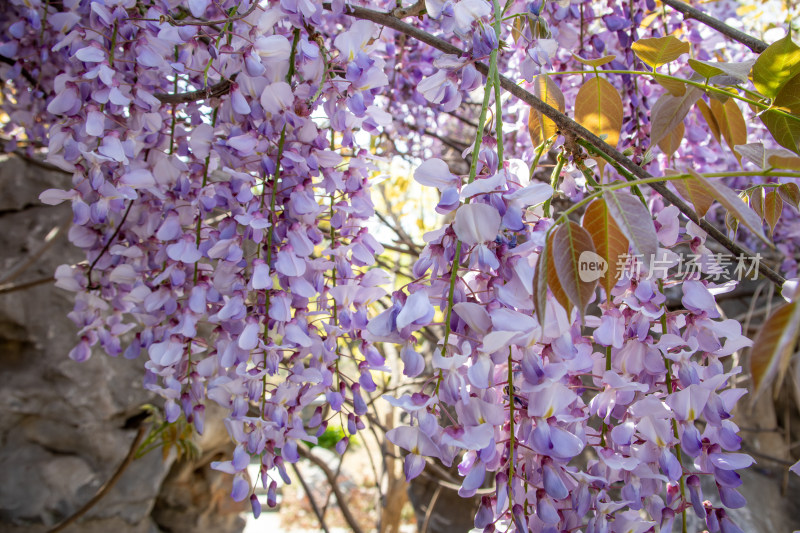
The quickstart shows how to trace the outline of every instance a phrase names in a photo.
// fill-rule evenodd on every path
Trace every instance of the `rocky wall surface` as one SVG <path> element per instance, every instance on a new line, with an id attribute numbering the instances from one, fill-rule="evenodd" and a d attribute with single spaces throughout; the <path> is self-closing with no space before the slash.
<path id="1" fill-rule="evenodd" d="M 44 532 L 81 507 L 109 479 L 126 456 L 135 437 L 141 405 L 155 400 L 142 386 L 143 369 L 141 360 L 113 359 L 99 352 L 82 364 L 66 357 L 76 340 L 76 328 L 67 317 L 72 308 L 72 294 L 56 288 L 50 283 L 43 283 L 24 290 L 0 293 L 0 516 L 0 532 Z M 227 452 L 224 428 L 210 419 L 206 439 L 198 443 L 204 451 L 196 461 L 174 463 L 174 455 L 165 460 L 159 450 L 133 462 L 106 496 L 77 523 L 64 530 L 78 532 L 150 533 L 159 531 L 240 532 L 244 523 L 229 503 L 230 478 L 211 471 L 208 465 L 213 454 Z M 26 283 L 51 277 L 57 265 L 81 259 L 66 237 L 71 214 L 69 204 L 53 207 L 40 204 L 37 197 L 45 188 L 69 187 L 71 177 L 10 158 L 0 161 L 0 286 Z M 4 279 L 40 248 L 55 227 L 62 231 L 36 260 L 9 282 Z M 168 503 L 182 501 L 188 491 L 192 496 L 179 507 Z M 210 480 L 206 484 L 191 482 L 200 479 Z"/>

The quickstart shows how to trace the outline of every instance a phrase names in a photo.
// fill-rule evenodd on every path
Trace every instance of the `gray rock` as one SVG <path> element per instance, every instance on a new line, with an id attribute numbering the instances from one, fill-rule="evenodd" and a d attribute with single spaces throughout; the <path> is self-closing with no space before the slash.
<path id="1" fill-rule="evenodd" d="M 137 430 L 125 428 L 126 420 L 140 412 L 142 404 L 159 401 L 142 387 L 143 369 L 142 360 L 113 359 L 100 352 L 84 363 L 76 363 L 66 356 L 76 341 L 76 328 L 66 316 L 72 309 L 72 294 L 46 283 L 21 291 L 0 293 L 0 490 L 0 531 L 42 532 L 77 510 L 111 477 L 130 449 Z M 40 169 L 13 158 L 0 161 L 0 264 L 0 280 L 41 246 L 46 235 L 55 227 L 67 228 L 71 218 L 70 205 L 42 206 L 37 197 L 46 188 L 69 188 L 70 176 Z M 153 512 L 157 498 L 171 499 L 170 492 L 185 488 L 164 480 L 175 475 L 174 454 L 165 462 L 159 450 L 133 462 L 106 496 L 67 531 L 131 533 L 155 533 L 162 529 Z M 191 489 L 201 497 L 183 511 L 184 524 L 196 523 L 197 527 L 171 527 L 171 531 L 235 533 L 244 527 L 240 520 L 194 520 L 212 512 L 207 504 L 211 498 L 229 500 L 231 478 L 211 471 L 206 456 L 202 462 L 181 462 L 182 468 L 216 481 Z M 62 236 L 11 283 L 23 283 L 51 276 L 59 264 L 82 260 L 81 253 Z M 206 437 L 199 442 L 206 450 L 227 445 L 228 439 L 219 414 L 208 416 Z"/>

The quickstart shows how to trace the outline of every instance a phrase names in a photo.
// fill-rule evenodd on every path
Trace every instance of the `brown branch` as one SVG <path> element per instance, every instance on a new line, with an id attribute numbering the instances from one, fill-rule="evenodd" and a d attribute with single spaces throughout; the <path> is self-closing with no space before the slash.
<path id="1" fill-rule="evenodd" d="M 442 490 L 442 485 L 437 485 L 437 486 L 425 512 L 424 518 L 421 530 L 421 533 L 428 533 L 429 529 L 429 525 L 433 510 L 434 509 Z"/>
<path id="2" fill-rule="evenodd" d="M 584 127 L 556 109 L 550 106 L 508 78 L 501 75 L 500 80 L 502 88 L 552 120 L 562 134 L 568 133 L 586 140 L 594 148 L 640 179 L 654 178 L 648 172 Z M 356 6 L 348 6 L 344 12 L 350 16 L 372 21 L 408 35 L 445 53 L 460 55 L 464 52 L 450 43 L 402 21 L 388 14 Z M 753 257 L 753 255 L 730 239 L 714 226 L 701 218 L 678 196 L 670 191 L 664 183 L 653 183 L 649 186 L 674 205 L 691 220 L 697 224 L 715 240 L 735 255 Z M 785 279 L 762 262 L 759 262 L 759 272 L 778 286 L 782 285 Z M 484 75 L 488 75 L 489 67 L 485 63 L 475 62 L 475 68 Z M 323 4 L 329 10 L 329 4 Z"/>
<path id="3" fill-rule="evenodd" d="M 228 93 L 231 89 L 234 76 L 231 80 L 225 79 L 215 84 L 203 89 L 181 93 L 172 94 L 164 93 L 155 93 L 154 96 L 164 104 L 180 104 L 193 102 L 222 96 Z"/>
<path id="4" fill-rule="evenodd" d="M 42 278 L 35 280 L 27 282 L 20 283 L 15 285 L 10 284 L 0 285 L 0 294 L 5 294 L 29 289 L 37 286 L 55 281 L 55 277 L 49 276 L 51 277 Z"/>
<path id="5" fill-rule="evenodd" d="M 334 473 L 323 460 L 313 454 L 309 448 L 303 444 L 298 442 L 298 452 L 303 456 L 320 468 L 327 479 L 335 496 L 340 509 L 350 528 L 356 533 L 364 533 L 360 527 L 348 505 L 347 500 L 337 483 Z"/>
<path id="6" fill-rule="evenodd" d="M 248 9 L 248 10 L 241 14 L 223 19 L 215 20 L 208 20 L 198 19 L 194 21 L 179 21 L 168 15 L 163 15 L 161 19 L 149 18 L 131 18 L 127 20 L 138 21 L 157 22 L 161 23 L 166 22 L 174 26 L 215 26 L 220 24 L 224 24 L 242 19 L 250 15 L 259 4 L 258 0 L 254 0 Z"/>
<path id="7" fill-rule="evenodd" d="M 761 53 L 769 46 L 765 42 L 738 30 L 711 16 L 685 3 L 678 0 L 662 0 L 663 4 L 667 5 L 683 14 L 685 18 L 691 18 L 696 20 L 701 23 L 706 25 L 732 39 L 747 46 L 750 50 L 756 53 Z"/>
<path id="8" fill-rule="evenodd" d="M 391 13 L 396 17 L 400 19 L 410 16 L 420 16 L 426 11 L 425 0 L 419 0 L 414 4 L 405 8 L 399 7 L 397 8 Z"/>
<path id="9" fill-rule="evenodd" d="M 48 533 L 56 533 L 63 530 L 76 521 L 88 511 L 101 499 L 108 493 L 119 480 L 124 472 L 133 461 L 135 457 L 136 451 L 147 432 L 148 424 L 142 423 L 139 428 L 135 438 L 130 447 L 127 455 L 112 476 L 97 492 L 88 502 L 74 513 L 49 530 Z"/>
<path id="10" fill-rule="evenodd" d="M 305 481 L 295 463 L 291 463 L 292 468 L 302 487 L 310 503 L 310 505 L 319 522 L 321 528 L 325 533 L 329 533 L 329 530 L 324 520 L 324 514 L 319 508 L 313 497 L 311 490 Z"/>

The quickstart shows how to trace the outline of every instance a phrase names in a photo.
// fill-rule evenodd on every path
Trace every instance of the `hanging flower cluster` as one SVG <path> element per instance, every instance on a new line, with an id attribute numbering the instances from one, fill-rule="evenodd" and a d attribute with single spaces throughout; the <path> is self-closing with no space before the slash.
<path id="1" fill-rule="evenodd" d="M 792 151 L 748 143 L 742 110 L 730 94 L 748 81 L 749 55 L 701 26 L 655 9 L 655 2 L 423 1 L 407 8 L 420 16 L 402 21 L 395 2 L 370 2 L 367 9 L 343 2 L 198 0 L 48 2 L 13 0 L 3 6 L 1 47 L 6 150 L 47 150 L 47 161 L 73 176 L 71 186 L 42 193 L 44 204 L 70 203 L 74 214 L 69 240 L 87 254 L 85 263 L 58 267 L 56 286 L 76 293 L 72 319 L 81 330 L 69 357 L 85 361 L 95 349 L 144 361 L 146 387 L 163 397 L 168 422 L 183 416 L 201 433 L 209 400 L 229 410 L 226 426 L 236 448 L 231 458 L 214 466 L 233 475 L 232 498 L 258 504 L 245 468 L 255 459 L 274 502 L 275 474 L 299 459 L 298 441 L 314 442 L 327 426 L 320 398 L 353 434 L 364 427 L 375 373 L 388 369 L 378 343 L 396 343 L 405 376 L 431 375 L 423 388 L 383 398 L 410 414 L 410 424 L 390 430 L 386 438 L 405 450 L 406 479 L 417 477 L 431 458 L 459 468 L 462 496 L 471 497 L 491 478 L 495 491 L 483 498 L 474 525 L 490 532 L 502 522 L 519 531 L 669 532 L 677 516 L 694 511 L 710 531 L 738 532 L 725 510 L 744 506 L 737 470 L 750 466 L 730 413 L 746 389 L 730 387 L 741 369 L 728 363 L 732 353 L 751 345 L 736 321 L 722 319 L 714 295 L 734 288 L 709 278 L 720 266 L 707 245 L 708 227 L 645 185 L 670 180 L 701 218 L 717 198 L 753 245 L 763 236 L 763 220 L 714 176 L 735 177 L 742 155 L 760 170 L 730 184 L 762 199 L 761 213 L 776 236 L 796 234 L 796 212 L 775 223 L 764 214 L 763 195 L 781 192 L 791 206 L 794 190 L 781 188 L 786 173 L 763 169 L 797 168 Z M 427 235 L 410 283 L 390 295 L 385 288 L 393 278 L 375 263 L 384 250 L 371 229 L 375 215 L 369 184 L 381 167 L 369 145 L 370 134 L 416 139 L 421 147 L 440 149 L 422 136 L 426 129 L 452 133 L 459 112 L 478 129 L 466 150 L 470 173 L 456 176 L 438 153 L 420 153 L 413 178 L 440 193 L 436 211 L 451 221 Z M 525 103 L 501 99 L 502 76 L 521 81 L 553 110 L 567 112 L 599 139 L 592 144 Z M 603 141 L 661 178 L 642 179 L 597 146 Z M 678 265 L 685 249 L 698 257 L 695 276 L 684 279 L 656 272 Z M 700 476 L 713 477 L 723 507 L 711 507 L 702 494 Z M 423 327 L 440 335 L 432 359 L 423 357 L 419 343 Z M 766 110 L 759 130 L 795 152 L 776 131 Z M 658 69 L 691 50 L 694 62 L 667 73 Z M 551 183 L 539 181 L 538 163 L 555 160 Z M 640 259 L 615 272 L 617 261 L 630 254 Z M 588 277 L 580 268 L 591 263 L 606 267 Z M 479 114 L 463 110 L 477 95 Z M 732 3 L 720 1 L 719 14 L 729 13 Z"/>

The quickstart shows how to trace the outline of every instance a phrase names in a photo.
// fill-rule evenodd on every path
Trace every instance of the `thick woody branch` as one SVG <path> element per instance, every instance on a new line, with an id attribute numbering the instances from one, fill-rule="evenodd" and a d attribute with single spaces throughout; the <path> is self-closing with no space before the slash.
<path id="1" fill-rule="evenodd" d="M 501 87 L 552 120 L 562 134 L 570 134 L 586 140 L 591 146 L 617 163 L 637 178 L 642 179 L 654 178 L 648 172 L 584 127 L 556 109 L 550 106 L 505 76 L 500 76 Z M 353 17 L 372 21 L 406 34 L 448 54 L 462 55 L 462 51 L 452 44 L 387 14 L 356 6 L 349 6 L 344 13 Z M 668 189 L 665 183 L 651 183 L 651 187 L 679 209 L 685 215 L 704 230 L 715 240 L 736 256 L 753 257 L 751 253 L 730 239 L 713 225 L 698 216 L 679 196 Z M 785 279 L 766 265 L 759 261 L 759 273 L 777 285 L 782 285 Z M 488 75 L 489 67 L 484 63 L 476 62 L 474 67 L 484 75 Z"/>
<path id="2" fill-rule="evenodd" d="M 712 28 L 730 38 L 745 45 L 752 51 L 756 53 L 761 53 L 768 47 L 767 43 L 736 29 L 713 17 L 685 3 L 678 0 L 661 0 L 666 5 L 667 5 L 683 14 L 685 18 L 691 18 Z"/>

